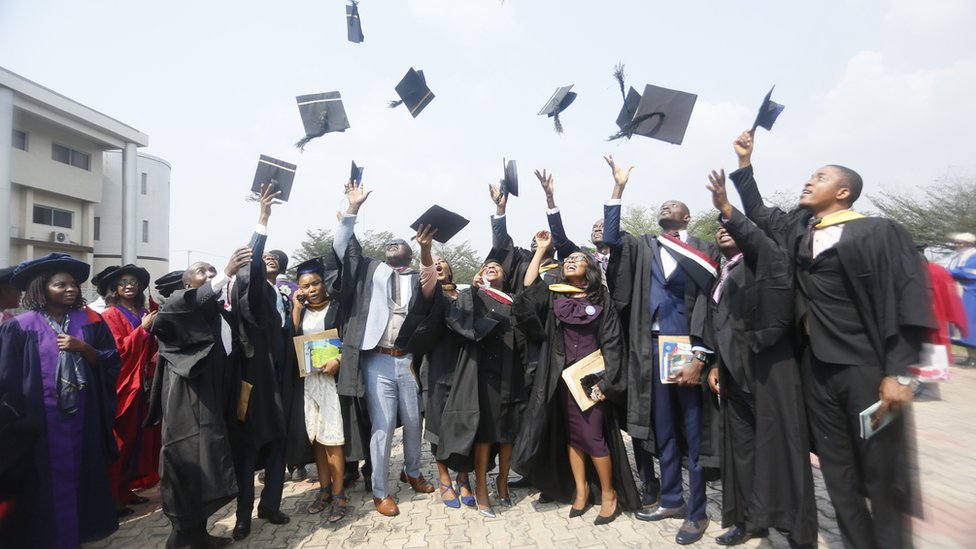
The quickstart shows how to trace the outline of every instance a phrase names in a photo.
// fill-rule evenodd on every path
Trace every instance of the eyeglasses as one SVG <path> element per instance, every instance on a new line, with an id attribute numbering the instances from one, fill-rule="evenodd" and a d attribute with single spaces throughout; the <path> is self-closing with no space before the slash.
<path id="1" fill-rule="evenodd" d="M 585 263 L 587 260 L 585 256 L 570 256 L 570 257 L 565 258 L 564 263 Z"/>
<path id="2" fill-rule="evenodd" d="M 121 280 L 117 283 L 117 287 L 122 288 L 129 287 L 129 286 L 138 288 L 140 283 L 136 280 Z"/>

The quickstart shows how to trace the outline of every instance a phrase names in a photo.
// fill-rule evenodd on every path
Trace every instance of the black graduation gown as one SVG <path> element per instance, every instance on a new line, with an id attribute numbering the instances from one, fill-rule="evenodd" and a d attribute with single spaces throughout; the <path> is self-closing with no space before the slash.
<path id="1" fill-rule="evenodd" d="M 561 328 L 552 311 L 553 299 L 568 299 L 549 291 L 546 283 L 538 281 L 517 297 L 514 308 L 518 328 L 524 331 L 528 339 L 542 343 L 539 367 L 526 410 L 524 426 L 515 444 L 511 459 L 512 468 L 529 480 L 535 488 L 561 502 L 571 503 L 575 495 L 575 486 L 568 460 L 566 424 L 556 392 L 565 364 L 564 338 Z M 600 319 L 599 340 L 607 371 L 605 379 L 598 384 L 610 402 L 623 402 L 627 389 L 626 365 L 623 354 L 623 334 L 615 309 L 605 305 Z M 640 508 L 640 498 L 633 476 L 613 405 L 605 408 L 604 436 L 609 447 L 613 470 L 613 482 L 621 509 L 632 510 Z M 594 494 L 599 494 L 599 481 L 592 464 L 587 462 L 587 476 Z M 604 291 L 603 302 L 609 304 L 609 293 Z"/>
<path id="2" fill-rule="evenodd" d="M 789 330 L 794 316 L 792 273 L 787 252 L 765 235 L 737 209 L 724 225 L 743 253 L 743 263 L 733 271 L 724 290 L 721 304 L 710 303 L 708 321 L 713 329 L 721 306 L 729 318 L 720 333 L 706 329 L 706 341 L 717 354 L 722 386 L 728 386 L 729 369 L 734 368 L 741 373 L 753 397 L 755 409 L 755 430 L 753 462 L 749 465 L 754 473 L 751 493 L 740 497 L 733 458 L 734 445 L 739 443 L 730 434 L 728 405 L 722 409 L 725 432 L 722 460 L 722 525 L 745 524 L 747 529 L 777 528 L 789 531 L 793 540 L 801 544 L 815 543 L 817 534 L 817 515 L 809 453 L 808 429 L 799 369 Z"/>
<path id="3" fill-rule="evenodd" d="M 612 248 L 607 274 L 616 310 L 626 315 L 627 338 L 626 353 L 628 383 L 626 429 L 632 437 L 648 441 L 648 448 L 655 448 L 652 414 L 653 406 L 652 377 L 655 373 L 650 335 L 653 322 L 648 304 L 650 298 L 653 261 L 660 261 L 658 254 L 662 253 L 654 235 L 634 236 L 622 231 L 620 245 Z M 703 371 L 701 388 L 702 398 L 699 462 L 704 468 L 719 468 L 721 448 L 721 420 L 716 400 L 707 385 Z M 710 288 L 701 288 L 690 275 L 685 282 L 685 312 L 689 325 L 689 333 L 693 341 L 703 339 Z M 690 235 L 687 244 L 718 260 L 718 252 L 716 246 Z M 679 439 L 682 449 L 687 448 L 682 428 Z"/>
<path id="4" fill-rule="evenodd" d="M 0 445 L 5 447 L 22 441 L 30 443 L 29 450 L 20 456 L 8 472 L 20 471 L 23 482 L 4 486 L 2 491 L 13 490 L 14 506 L 0 530 L 0 547 L 54 547 L 56 523 L 52 523 L 51 511 L 54 507 L 45 408 L 37 332 L 26 330 L 14 319 L 4 324 L 0 330 L 0 396 L 7 405 L 19 410 L 25 420 L 15 429 L 3 432 Z M 119 455 L 113 431 L 116 408 L 115 384 L 120 368 L 119 356 L 111 333 L 105 323 L 99 319 L 82 327 L 83 339 L 98 351 L 99 365 L 96 369 L 84 363 L 89 383 L 84 411 L 81 465 L 82 474 L 77 485 L 79 539 L 83 542 L 105 538 L 119 528 L 109 484 L 108 467 Z"/>
<path id="5" fill-rule="evenodd" d="M 262 259 L 267 236 L 259 233 L 253 233 L 250 244 L 253 260 L 239 269 L 232 291 L 232 303 L 237 315 L 242 350 L 240 364 L 241 380 L 251 384 L 251 388 L 244 420 L 232 422 L 231 427 L 232 440 L 240 452 L 246 447 L 256 449 L 285 436 L 285 421 L 281 395 L 281 365 L 285 362 L 286 350 L 282 330 L 282 320 L 276 306 L 281 294 L 266 280 L 266 268 Z"/>
<path id="6" fill-rule="evenodd" d="M 841 265 L 845 283 L 849 285 L 876 360 L 874 365 L 882 369 L 886 376 L 907 375 L 907 366 L 917 363 L 921 335 L 935 328 L 925 269 L 918 259 L 911 236 L 900 223 L 884 218 L 866 217 L 846 223 L 840 239 L 834 248 Z M 812 214 L 802 207 L 788 212 L 764 205 L 751 165 L 733 172 L 730 176 L 740 195 L 746 215 L 764 232 L 788 252 L 795 269 L 801 242 Z M 909 436 L 900 448 L 891 448 L 889 455 L 898 462 L 899 472 L 895 477 L 897 498 L 895 506 L 901 512 L 921 517 L 915 449 Z M 912 428 L 911 407 L 902 411 L 903 422 L 897 422 L 910 433 Z M 803 307 L 803 298 L 796 291 L 798 306 Z M 796 321 L 801 320 L 802 308 L 795 316 Z M 798 324 L 794 321 L 794 331 L 801 333 Z"/>
<path id="7" fill-rule="evenodd" d="M 162 307 L 153 324 L 153 331 L 159 342 L 157 373 L 154 379 L 147 424 L 162 424 L 162 447 L 160 463 L 160 489 L 163 511 L 178 530 L 203 524 L 214 513 L 236 497 L 238 490 L 227 422 L 235 417 L 240 384 L 236 350 L 226 353 L 221 340 L 221 315 L 234 328 L 234 316 L 224 310 L 208 282 L 198 289 L 178 290 Z"/>

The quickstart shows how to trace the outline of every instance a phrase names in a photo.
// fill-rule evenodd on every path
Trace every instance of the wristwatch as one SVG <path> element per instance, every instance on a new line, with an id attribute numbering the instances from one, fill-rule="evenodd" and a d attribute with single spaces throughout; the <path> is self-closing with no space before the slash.
<path id="1" fill-rule="evenodd" d="M 698 360 L 704 364 L 708 364 L 709 360 L 709 355 L 703 351 L 698 351 L 693 352 L 693 357 Z"/>
<path id="2" fill-rule="evenodd" d="M 899 376 L 894 376 L 895 380 L 901 385 L 906 386 L 911 385 L 912 379 L 910 376 L 906 376 L 898 375 Z"/>

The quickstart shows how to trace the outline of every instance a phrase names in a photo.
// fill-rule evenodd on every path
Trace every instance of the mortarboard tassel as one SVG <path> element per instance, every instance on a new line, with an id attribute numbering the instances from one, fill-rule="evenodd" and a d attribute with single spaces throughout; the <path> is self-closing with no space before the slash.
<path id="1" fill-rule="evenodd" d="M 557 134 L 563 134 L 563 127 L 559 115 L 560 111 L 558 105 L 553 114 L 554 122 L 554 128 Z"/>
<path id="2" fill-rule="evenodd" d="M 388 108 L 395 108 L 403 104 L 403 100 L 390 100 L 392 101 L 388 101 Z"/>
<path id="3" fill-rule="evenodd" d="M 313 139 L 320 137 L 326 133 L 328 129 L 328 110 L 322 113 L 319 132 L 311 135 L 306 135 L 294 145 L 302 152 L 304 152 L 305 145 Z"/>
<path id="4" fill-rule="evenodd" d="M 615 66 L 613 76 L 618 82 L 621 93 L 624 100 L 626 102 L 625 82 L 624 69 L 624 64 L 619 63 Z"/>

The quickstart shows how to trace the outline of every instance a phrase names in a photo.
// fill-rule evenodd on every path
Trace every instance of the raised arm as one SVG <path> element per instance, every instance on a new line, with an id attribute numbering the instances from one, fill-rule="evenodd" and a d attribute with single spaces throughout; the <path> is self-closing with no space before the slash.
<path id="1" fill-rule="evenodd" d="M 547 200 L 547 217 L 554 247 L 558 258 L 563 259 L 579 249 L 579 248 L 573 241 L 569 240 L 562 222 L 560 210 L 556 204 L 554 197 L 554 179 L 552 174 L 548 174 L 544 169 L 541 173 L 537 169 L 534 173 L 539 180 Z"/>
<path id="2" fill-rule="evenodd" d="M 437 277 L 431 252 L 433 237 L 437 232 L 437 229 L 429 225 L 420 225 L 417 231 L 416 238 L 421 250 L 421 263 L 420 280 L 423 299 L 428 301 L 432 299 L 437 286 Z"/>
<path id="3" fill-rule="evenodd" d="M 634 167 L 624 168 L 616 165 L 612 155 L 607 155 L 603 157 L 611 169 L 614 180 L 614 185 L 610 200 L 607 201 L 604 207 L 604 240 L 606 244 L 612 247 L 621 245 L 620 226 L 620 212 L 622 195 L 629 180 L 629 175 Z"/>
<path id="4" fill-rule="evenodd" d="M 351 180 L 345 185 L 346 193 L 349 204 L 346 214 L 339 220 L 339 224 L 336 229 L 333 241 L 333 248 L 340 262 L 344 261 L 346 250 L 350 241 L 353 237 L 354 229 L 359 209 L 371 193 L 371 190 L 367 191 L 360 182 Z"/>
<path id="5" fill-rule="evenodd" d="M 553 245 L 552 235 L 546 231 L 538 231 L 535 236 L 537 245 L 536 250 L 527 268 L 523 281 L 524 287 L 529 288 L 539 277 L 539 270 L 542 262 Z"/>
<path id="6" fill-rule="evenodd" d="M 746 216 L 755 223 L 763 231 L 778 243 L 785 246 L 791 236 L 791 229 L 800 219 L 802 212 L 786 212 L 777 207 L 766 206 L 756 183 L 751 162 L 751 156 L 754 149 L 754 136 L 752 131 L 744 131 L 733 143 L 734 149 L 738 158 L 738 169 L 729 175 L 740 196 Z"/>

